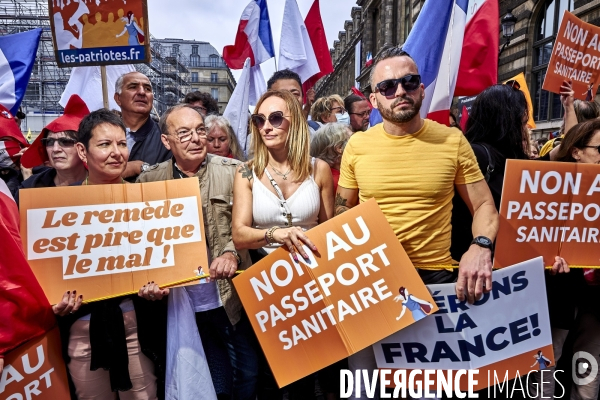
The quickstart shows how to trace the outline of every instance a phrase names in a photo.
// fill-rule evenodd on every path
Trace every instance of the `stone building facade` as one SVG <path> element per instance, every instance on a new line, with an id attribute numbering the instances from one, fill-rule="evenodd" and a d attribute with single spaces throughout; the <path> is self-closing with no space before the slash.
<path id="1" fill-rule="evenodd" d="M 562 122 L 562 109 L 559 96 L 545 91 L 541 89 L 555 37 L 563 11 L 567 9 L 586 22 L 600 26 L 600 0 L 499 0 L 500 19 L 510 10 L 517 19 L 514 34 L 499 58 L 499 82 L 524 72 L 534 105 L 534 118 L 537 125 L 536 134 L 540 135 L 556 130 Z M 367 94 L 371 92 L 369 79 L 370 67 L 365 66 L 369 53 L 373 58 L 385 44 L 400 45 L 405 41 L 424 3 L 424 0 L 357 0 L 357 7 L 353 7 L 350 13 L 351 19 L 345 22 L 343 31 L 339 32 L 331 53 L 335 71 L 317 82 L 317 95 L 322 96 L 336 93 L 344 96 L 350 93 L 350 88 L 356 84 L 363 93 Z M 507 41 L 499 31 L 501 46 Z"/>

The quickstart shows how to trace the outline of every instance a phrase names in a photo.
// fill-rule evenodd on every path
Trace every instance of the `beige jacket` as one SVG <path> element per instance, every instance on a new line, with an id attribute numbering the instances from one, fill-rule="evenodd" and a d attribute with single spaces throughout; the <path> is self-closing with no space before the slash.
<path id="1" fill-rule="evenodd" d="M 237 166 L 242 165 L 240 161 L 208 154 L 205 163 L 195 175 L 199 179 L 206 238 L 212 260 L 227 251 L 235 250 L 232 238 L 231 226 L 233 193 L 233 182 Z M 239 297 L 230 279 L 219 279 L 217 282 L 222 303 L 231 323 L 235 324 L 240 320 L 242 307 Z M 138 183 L 161 181 L 174 179 L 173 174 L 173 163 L 172 159 L 153 166 L 149 170 L 143 173 L 137 178 Z M 247 269 L 252 263 L 247 251 L 237 251 L 242 261 L 237 270 Z"/>

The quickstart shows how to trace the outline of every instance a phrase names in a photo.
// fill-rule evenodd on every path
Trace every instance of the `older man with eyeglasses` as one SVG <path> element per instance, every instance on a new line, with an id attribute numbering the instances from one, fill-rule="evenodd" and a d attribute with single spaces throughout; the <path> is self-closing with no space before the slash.
<path id="1" fill-rule="evenodd" d="M 200 273 L 210 273 L 211 281 L 185 287 L 196 313 L 196 320 L 217 394 L 230 394 L 227 389 L 233 382 L 233 399 L 251 399 L 255 397 L 258 366 L 258 357 L 254 346 L 252 329 L 247 318 L 243 313 L 241 302 L 231 281 L 237 270 L 249 267 L 251 262 L 247 251 L 237 252 L 232 240 L 231 225 L 231 214 L 233 194 L 233 182 L 236 169 L 242 163 L 238 160 L 207 154 L 207 133 L 203 117 L 197 109 L 187 104 L 179 104 L 167 110 L 161 118 L 159 124 L 163 145 L 174 154 L 172 158 L 145 171 L 138 177 L 137 182 L 151 182 L 194 177 L 199 178 L 203 216 L 210 267 L 202 266 Z M 140 295 L 150 300 L 159 300 L 170 292 L 152 284 Z M 220 370 L 225 365 L 231 365 L 233 374 Z M 228 359 L 223 361 L 220 349 L 227 349 Z"/>

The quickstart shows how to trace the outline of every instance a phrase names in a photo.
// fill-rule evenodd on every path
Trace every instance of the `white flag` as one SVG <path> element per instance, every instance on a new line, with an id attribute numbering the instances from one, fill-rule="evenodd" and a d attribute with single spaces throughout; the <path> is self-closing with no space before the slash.
<path id="1" fill-rule="evenodd" d="M 286 0 L 282 25 L 279 58 L 279 70 L 289 69 L 295 72 L 300 76 L 302 83 L 320 71 L 320 68 L 307 30 L 297 4 L 295 0 Z"/>
<path id="2" fill-rule="evenodd" d="M 208 365 L 196 323 L 195 314 L 190 298 L 185 288 L 171 288 L 168 300 L 167 351 L 165 400 L 217 400 Z"/>
<path id="3" fill-rule="evenodd" d="M 90 112 L 104 107 L 103 103 L 101 75 L 99 66 L 91 67 L 76 67 L 72 69 L 70 78 L 59 102 L 61 106 L 65 107 L 72 94 L 78 94 L 86 104 Z M 114 100 L 115 86 L 116 80 L 122 75 L 127 73 L 136 71 L 133 65 L 127 64 L 125 65 L 112 65 L 106 67 L 107 77 L 107 85 L 109 105 L 109 109 L 121 110 Z"/>
<path id="4" fill-rule="evenodd" d="M 250 58 L 246 58 L 241 75 L 223 114 L 224 117 L 228 120 L 234 131 L 241 147 L 244 151 L 244 154 L 247 155 L 247 141 L 249 114 L 249 103 L 251 87 L 250 83 L 251 75 Z"/>

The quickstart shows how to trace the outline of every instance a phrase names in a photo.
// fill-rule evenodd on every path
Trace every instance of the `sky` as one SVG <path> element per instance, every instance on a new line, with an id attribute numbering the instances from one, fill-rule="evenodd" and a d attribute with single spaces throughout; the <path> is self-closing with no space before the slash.
<path id="1" fill-rule="evenodd" d="M 148 0 L 150 32 L 155 38 L 175 38 L 210 42 L 221 54 L 224 46 L 233 44 L 241 15 L 250 0 Z M 325 29 L 329 48 L 333 48 L 333 42 L 338 39 L 338 32 L 344 30 L 344 21 L 351 20 L 351 8 L 356 5 L 356 0 L 320 0 L 321 15 Z M 276 58 L 279 53 L 279 43 L 285 0 L 267 0 L 275 49 Z M 270 77 L 275 70 L 275 65 L 272 59 L 260 65 L 266 80 Z M 298 6 L 303 17 L 307 14 L 314 0 L 297 0 Z M 234 76 L 237 80 L 241 74 L 241 70 L 232 70 Z"/>

